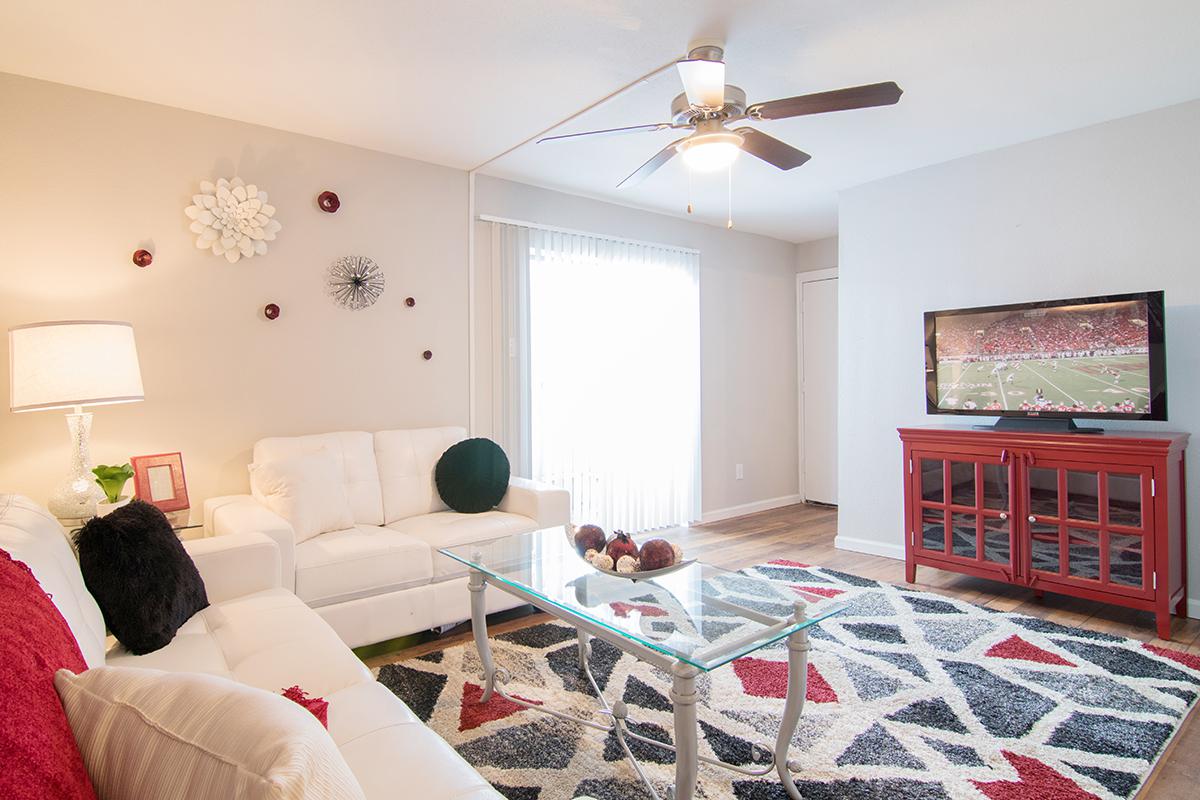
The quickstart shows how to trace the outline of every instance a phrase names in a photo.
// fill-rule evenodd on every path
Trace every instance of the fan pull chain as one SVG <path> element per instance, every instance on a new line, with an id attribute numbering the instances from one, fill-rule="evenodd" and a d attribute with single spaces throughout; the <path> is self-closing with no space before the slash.
<path id="1" fill-rule="evenodd" d="M 688 182 L 687 199 L 687 212 L 690 216 L 693 212 L 692 196 L 693 192 L 693 178 L 691 169 L 687 169 Z"/>
<path id="2" fill-rule="evenodd" d="M 732 212 L 732 173 L 733 167 L 731 163 L 728 172 L 727 195 L 727 229 L 733 229 Z"/>

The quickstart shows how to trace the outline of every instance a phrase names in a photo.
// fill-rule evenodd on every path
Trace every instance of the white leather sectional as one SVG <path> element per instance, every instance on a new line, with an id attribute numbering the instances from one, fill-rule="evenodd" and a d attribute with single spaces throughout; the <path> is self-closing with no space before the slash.
<path id="1" fill-rule="evenodd" d="M 210 537 L 259 531 L 277 544 L 281 560 L 281 583 L 328 622 L 346 644 L 355 647 L 467 620 L 470 614 L 464 567 L 436 553 L 437 547 L 475 542 L 569 523 L 569 493 L 514 477 L 498 509 L 478 514 L 462 514 L 449 510 L 438 495 L 433 476 L 436 463 L 447 448 L 466 437 L 466 430 L 458 426 L 373 432 L 354 431 L 258 440 L 253 449 L 253 466 L 325 451 L 335 454 L 354 517 L 354 527 L 325 533 L 298 543 L 291 523 L 268 509 L 263 498 L 250 495 L 216 497 L 205 502 L 205 529 Z M 505 593 L 489 591 L 489 612 L 514 607 L 519 602 Z"/>
<path id="2" fill-rule="evenodd" d="M 60 525 L 46 510 L 24 497 L 0 494 L 0 547 L 28 565 L 67 621 L 90 668 L 108 665 L 215 674 L 274 693 L 293 685 L 329 701 L 328 731 L 369 799 L 406 797 L 430 800 L 497 800 L 502 797 L 439 736 L 419 721 L 402 701 L 377 682 L 325 621 L 280 584 L 280 548 L 270 536 L 251 532 L 184 543 L 204 579 L 211 606 L 191 617 L 168 646 L 149 654 L 134 657 L 118 645 L 106 653 L 105 628 L 100 610 L 83 583 L 80 570 Z"/>

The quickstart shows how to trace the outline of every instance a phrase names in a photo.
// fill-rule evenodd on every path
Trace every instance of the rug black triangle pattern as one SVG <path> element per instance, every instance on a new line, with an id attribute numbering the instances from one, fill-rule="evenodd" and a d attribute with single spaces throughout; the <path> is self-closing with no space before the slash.
<path id="1" fill-rule="evenodd" d="M 806 588 L 849 607 L 813 630 L 807 701 L 790 755 L 805 767 L 794 779 L 806 800 L 941 798 L 966 800 L 1053 797 L 1057 800 L 1126 800 L 1134 796 L 1200 694 L 1200 658 L 1103 633 L 1073 628 L 792 561 L 781 561 L 744 571 L 748 575 L 778 581 L 781 588 Z M 639 800 L 648 796 L 623 756 L 614 737 L 494 699 L 495 708 L 479 706 L 478 657 L 470 644 L 380 668 L 376 675 L 510 800 L 567 800 L 585 794 L 601 800 Z M 700 677 L 700 753 L 750 767 L 763 760 L 754 743 L 774 744 L 787 680 L 786 649 L 776 644 Z M 515 674 L 509 692 L 579 716 L 604 721 L 578 668 L 575 631 L 552 622 L 493 638 L 497 660 Z M 671 728 L 670 677 L 595 639 L 590 664 L 609 701 L 624 700 L 634 729 L 655 740 L 669 741 Z M 697 797 L 745 800 L 784 800 L 787 796 L 774 775 L 752 778 L 702 765 Z M 638 743 L 645 770 L 664 797 L 673 778 L 673 753 Z M 755 583 L 734 577 L 723 584 L 742 604 L 772 613 L 778 604 L 764 600 Z M 724 612 L 719 619 L 671 621 L 686 626 L 736 623 Z"/>

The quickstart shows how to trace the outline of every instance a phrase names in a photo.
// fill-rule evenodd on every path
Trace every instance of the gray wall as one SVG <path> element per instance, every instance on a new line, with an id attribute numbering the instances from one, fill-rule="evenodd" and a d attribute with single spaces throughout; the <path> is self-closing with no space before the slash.
<path id="1" fill-rule="evenodd" d="M 838 267 L 838 236 L 802 242 L 796 246 L 796 272 L 804 272 Z"/>
<path id="2" fill-rule="evenodd" d="M 1120 424 L 1122 428 L 1195 432 L 1200 428 L 1200 269 L 1200 103 L 1196 101 L 953 161 L 844 191 L 840 199 L 839 442 L 841 499 L 838 544 L 843 547 L 901 557 L 903 552 L 902 483 L 897 426 L 948 422 L 924 414 L 922 314 L 925 310 L 1154 289 L 1166 290 L 1170 422 Z M 1190 553 L 1191 597 L 1200 597 L 1200 536 L 1194 523 Z M 1192 469 L 1187 496 L 1195 519 L 1200 505 L 1200 469 Z M 1200 616 L 1200 603 L 1192 599 L 1192 616 Z"/>
<path id="3" fill-rule="evenodd" d="M 702 504 L 706 518 L 798 500 L 796 365 L 795 244 L 701 224 L 485 176 L 477 177 L 476 200 L 478 213 L 603 234 L 693 248 L 700 251 L 701 328 Z M 490 421 L 492 326 L 487 300 L 490 296 L 489 233 L 487 223 L 477 223 L 476 261 L 478 421 Z M 744 480 L 734 480 L 734 464 L 744 464 Z M 612 324 L 620 324 L 620 309 L 612 309 Z"/>

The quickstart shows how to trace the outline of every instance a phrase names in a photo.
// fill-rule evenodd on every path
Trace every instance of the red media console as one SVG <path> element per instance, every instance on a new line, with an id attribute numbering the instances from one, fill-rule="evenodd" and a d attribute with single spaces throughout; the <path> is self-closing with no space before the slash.
<path id="1" fill-rule="evenodd" d="M 1048 591 L 1108 602 L 1155 613 L 1159 638 L 1170 639 L 1172 613 L 1186 615 L 1186 515 L 1184 454 L 1189 434 L 1173 433 L 1143 434 L 1125 431 L 1088 435 L 1002 432 L 967 428 L 925 427 L 899 429 L 904 455 L 906 579 L 913 583 L 918 564 L 1030 587 L 1037 593 Z"/>

